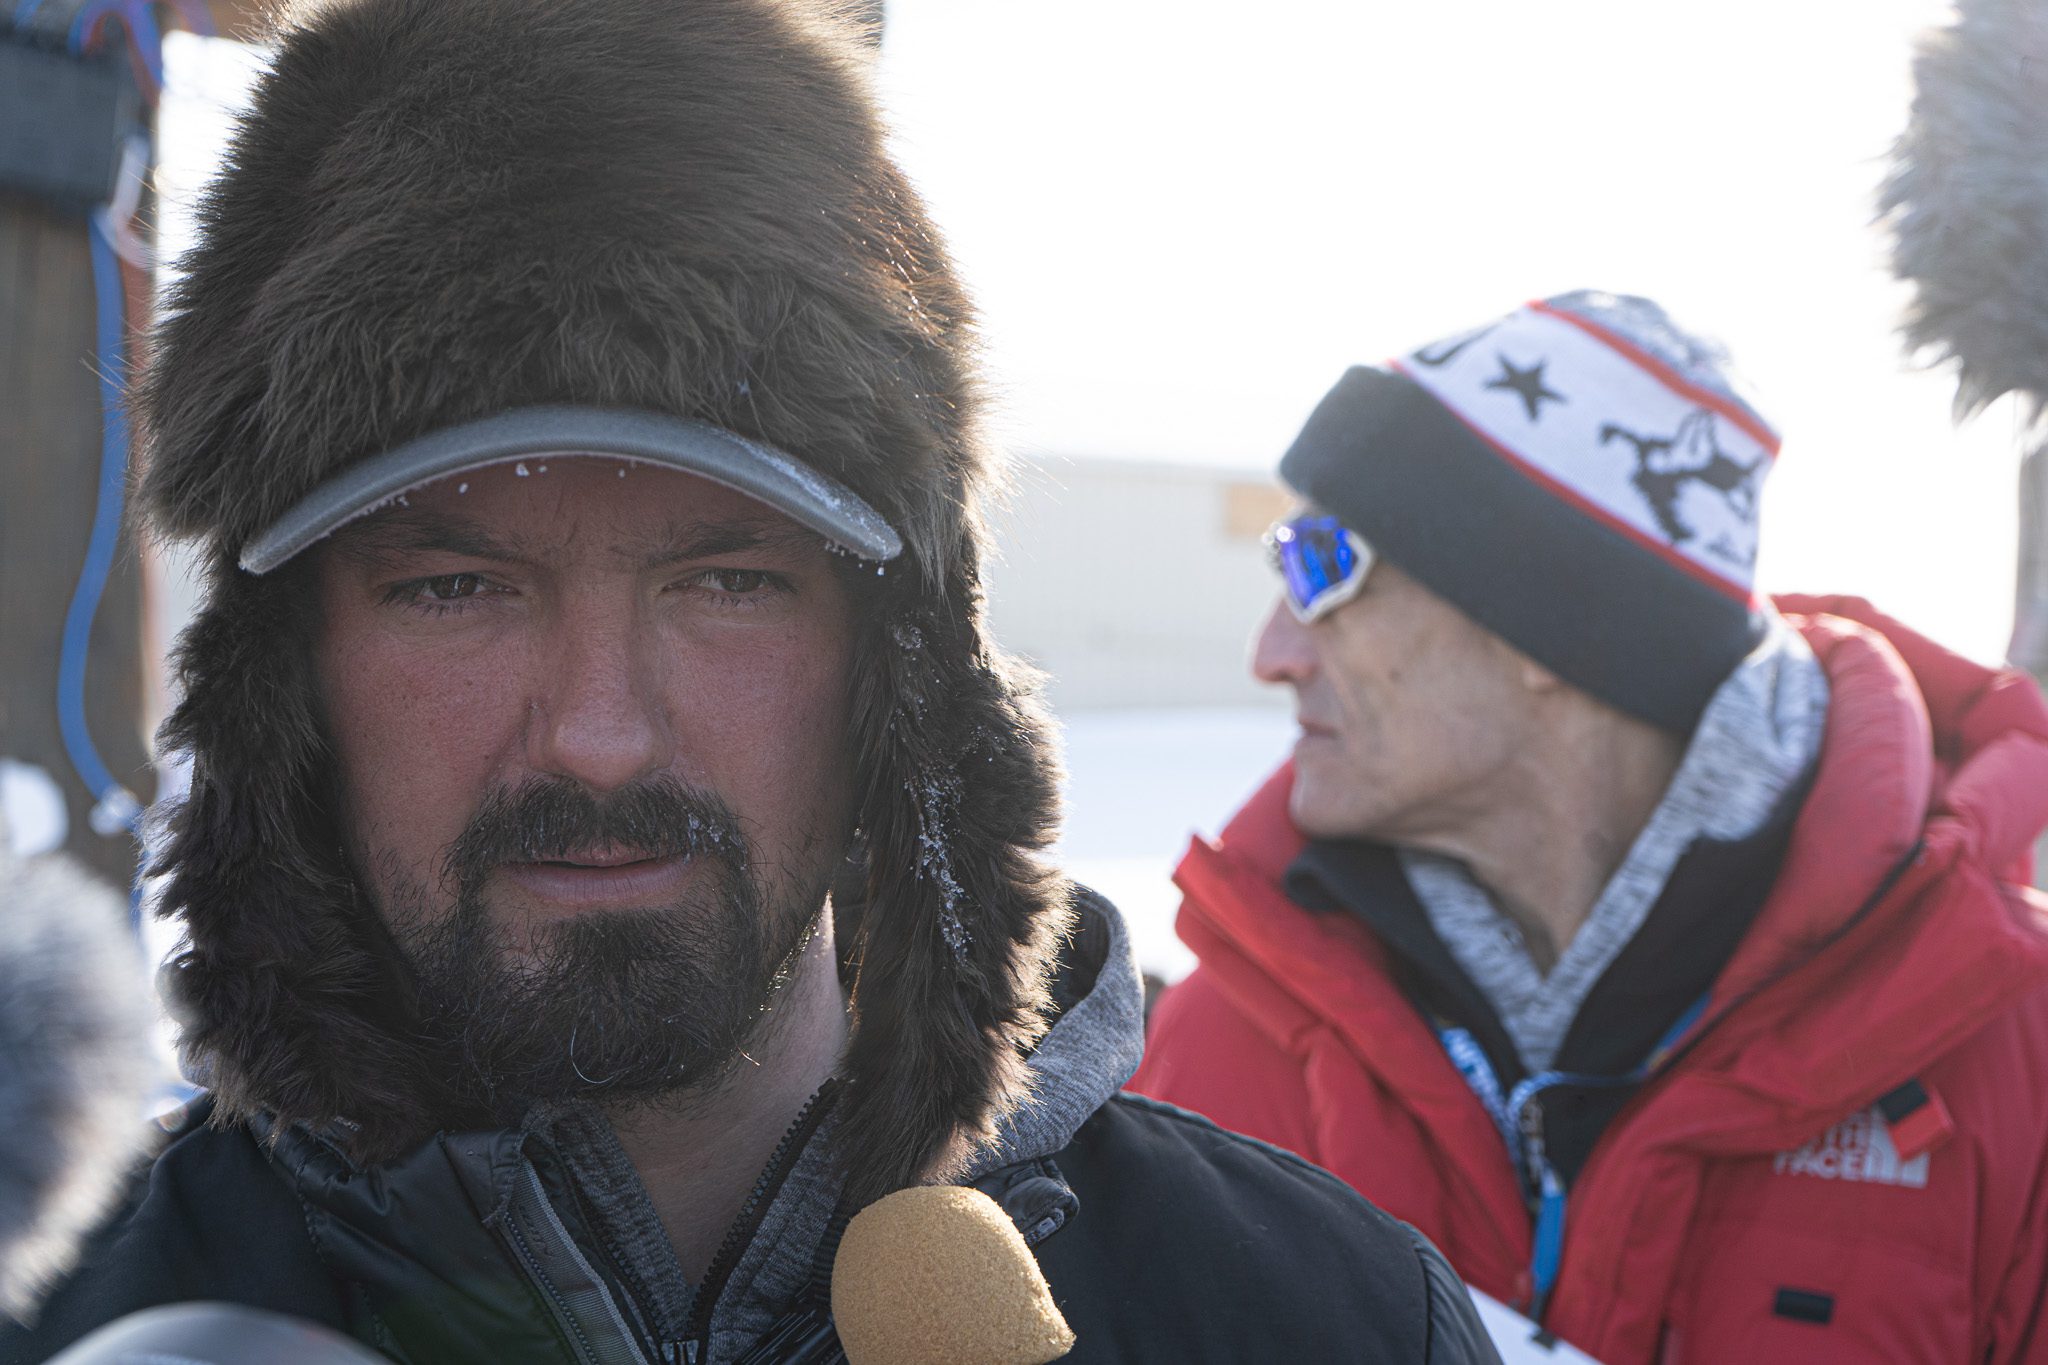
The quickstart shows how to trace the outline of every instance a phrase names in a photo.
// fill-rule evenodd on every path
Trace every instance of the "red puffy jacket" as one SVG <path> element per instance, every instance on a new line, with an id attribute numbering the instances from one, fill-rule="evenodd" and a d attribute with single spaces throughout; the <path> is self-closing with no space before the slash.
<path id="1" fill-rule="evenodd" d="M 1691 1039 L 1604 1131 L 1571 1191 L 1561 1270 L 1544 1319 L 1549 1329 L 1605 1362 L 2048 1362 L 2048 899 L 2023 887 L 2032 839 L 2048 820 L 2048 710 L 2030 679 L 1963 661 L 1852 598 L 1780 598 L 1827 670 L 1833 689 L 1822 755 L 1776 884 L 1716 985 Z M 1533 1223 L 1498 1133 L 1425 1022 L 1388 977 L 1385 950 L 1354 916 L 1310 914 L 1286 900 L 1279 879 L 1304 842 L 1285 814 L 1291 770 L 1281 769 L 1213 842 L 1196 839 L 1176 876 L 1186 896 L 1177 926 L 1201 966 L 1161 1000 L 1135 1088 L 1305 1155 L 1430 1236 L 1470 1283 L 1507 1302 L 1527 1301 Z M 1874 1105 L 1915 1079 L 1930 1099 L 1889 1125 Z"/>

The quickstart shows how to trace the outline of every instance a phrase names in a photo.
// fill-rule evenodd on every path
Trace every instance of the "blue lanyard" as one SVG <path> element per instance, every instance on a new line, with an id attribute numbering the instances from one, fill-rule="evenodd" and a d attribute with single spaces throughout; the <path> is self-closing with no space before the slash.
<path id="1" fill-rule="evenodd" d="M 1643 1062 L 1623 1076 L 1601 1076 L 1547 1070 L 1526 1078 L 1505 1093 L 1480 1044 L 1468 1029 L 1435 1024 L 1437 1035 L 1452 1063 L 1495 1124 L 1519 1179 L 1532 1181 L 1538 1201 L 1531 1271 L 1534 1290 L 1531 1316 L 1539 1319 L 1556 1280 L 1561 1261 L 1566 1209 L 1566 1188 L 1545 1154 L 1541 1114 L 1530 1102 L 1546 1090 L 1560 1086 L 1614 1088 L 1639 1084 L 1652 1074 L 1702 1016 L 1709 1000 L 1703 995 L 1659 1039 Z"/>

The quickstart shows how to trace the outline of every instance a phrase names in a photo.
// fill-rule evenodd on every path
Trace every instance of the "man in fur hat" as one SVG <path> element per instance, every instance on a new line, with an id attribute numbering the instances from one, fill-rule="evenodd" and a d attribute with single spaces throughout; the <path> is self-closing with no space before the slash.
<path id="1" fill-rule="evenodd" d="M 1429 1247 L 1317 1169 L 1116 1089 L 1137 1062 L 1140 994 L 1116 913 L 1045 866 L 1058 772 L 1043 717 L 981 627 L 979 506 L 991 461 L 978 433 L 968 305 L 917 199 L 884 152 L 858 43 L 826 12 L 783 0 L 330 0 L 288 13 L 138 392 L 151 526 L 205 546 L 210 592 L 180 651 L 183 696 L 166 738 L 192 755 L 191 795 L 166 814 L 165 901 L 191 938 L 166 974 L 192 1066 L 210 1090 L 31 1336 L 0 1342 L 0 1359 L 32 1360 L 113 1316 L 174 1299 L 227 1300 L 329 1323 L 405 1362 L 834 1360 L 833 1315 L 873 1307 L 827 1296 L 846 1219 L 906 1186 L 971 1184 L 1017 1229 L 1022 1270 L 992 1276 L 963 1255 L 953 1300 L 914 1303 L 882 1359 L 961 1358 L 944 1330 L 1043 1270 L 1055 1344 L 989 1359 L 1149 1360 L 1488 1359 L 1460 1286 Z"/>
<path id="2" fill-rule="evenodd" d="M 1273 533 L 1286 592 L 1257 638 L 1254 671 L 1296 695 L 1300 742 L 1214 844 L 1198 840 L 1181 867 L 1181 931 L 1202 963 L 1161 1001 L 1137 1087 L 1298 1151 L 1425 1230 L 1468 1280 L 1609 1365 L 1693 1362 L 2048 1361 L 2048 903 L 2026 887 L 2030 843 L 2048 819 L 2048 710 L 2030 679 L 1960 659 L 1854 598 L 1761 598 L 1752 585 L 1760 491 L 1779 444 L 1712 344 L 1684 332 L 1649 300 L 1581 290 L 1342 377 L 1282 460 L 1281 476 L 1308 504 Z"/>

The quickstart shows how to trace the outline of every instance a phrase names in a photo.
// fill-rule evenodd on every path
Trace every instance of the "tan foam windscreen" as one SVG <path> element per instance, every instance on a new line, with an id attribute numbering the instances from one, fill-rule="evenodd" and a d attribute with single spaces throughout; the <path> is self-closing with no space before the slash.
<path id="1" fill-rule="evenodd" d="M 835 1260 L 831 1291 L 833 1313 L 849 1365 L 1045 1365 L 1067 1354 L 1076 1339 L 1055 1304 L 1034 1257 L 1008 1217 L 988 1195 L 965 1187 L 935 1186 L 899 1190 L 865 1209 L 849 1223 Z"/>

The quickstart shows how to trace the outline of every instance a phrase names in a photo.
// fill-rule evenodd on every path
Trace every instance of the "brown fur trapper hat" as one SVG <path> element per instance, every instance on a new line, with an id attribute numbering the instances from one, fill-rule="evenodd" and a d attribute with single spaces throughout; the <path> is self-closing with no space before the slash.
<path id="1" fill-rule="evenodd" d="M 178 654 L 184 695 L 163 736 L 194 763 L 190 796 L 165 814 L 165 912 L 184 916 L 191 947 L 166 972 L 192 1058 L 208 1075 L 223 1123 L 266 1110 L 292 1121 L 348 1120 L 365 1159 L 393 1153 L 424 1137 L 443 1101 L 433 1067 L 416 1050 L 388 944 L 353 890 L 329 812 L 303 559 L 259 578 L 235 566 L 241 545 L 331 474 L 430 431 L 514 407 L 548 402 L 639 409 L 710 422 L 789 452 L 857 492 L 903 535 L 903 557 L 861 577 L 852 743 L 861 784 L 859 859 L 834 895 L 854 1013 L 841 1147 L 856 1200 L 939 1175 L 1019 1097 L 1023 1058 L 1043 1027 L 1047 978 L 1071 889 L 1037 859 L 1056 826 L 1056 767 L 1041 714 L 982 632 L 980 492 L 993 471 L 978 432 L 969 306 L 919 202 L 885 152 L 857 28 L 795 0 L 326 0 L 281 12 L 275 56 L 201 214 L 203 234 L 171 299 L 135 402 L 147 458 L 140 498 L 155 533 L 204 542 L 210 591 Z"/>

